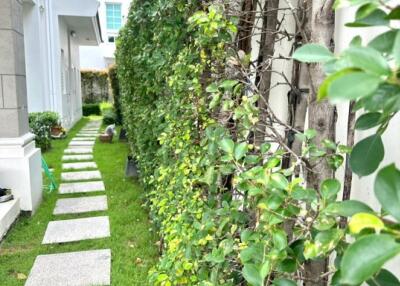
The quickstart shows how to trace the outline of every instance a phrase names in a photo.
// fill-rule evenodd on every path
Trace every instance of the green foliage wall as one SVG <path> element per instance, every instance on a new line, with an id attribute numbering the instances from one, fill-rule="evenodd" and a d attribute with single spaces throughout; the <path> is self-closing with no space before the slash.
<path id="1" fill-rule="evenodd" d="M 165 0 L 156 1 L 136 0 L 132 4 L 126 27 L 121 32 L 117 42 L 117 60 L 123 118 L 133 153 L 141 169 L 141 180 L 147 191 L 147 199 L 153 221 L 160 235 L 162 252 L 159 262 L 149 274 L 149 285 L 258 285 L 297 285 L 295 281 L 302 280 L 304 265 L 311 261 L 325 259 L 336 253 L 336 260 L 327 273 L 322 274 L 323 280 L 334 274 L 332 285 L 358 285 L 374 276 L 378 280 L 383 262 L 400 252 L 395 236 L 374 234 L 385 229 L 398 236 L 398 229 L 385 227 L 378 215 L 364 203 L 355 201 L 337 202 L 340 184 L 336 179 L 326 179 L 318 189 L 306 188 L 303 177 L 294 175 L 296 168 L 314 160 L 326 160 L 334 170 L 339 167 L 349 149 L 326 139 L 321 146 L 314 145 L 315 131 L 311 130 L 295 135 L 305 143 L 303 153 L 293 166 L 283 167 L 282 160 L 291 155 L 286 148 L 273 149 L 270 143 L 255 144 L 254 136 L 261 113 L 257 107 L 258 95 L 251 83 L 234 73 L 229 73 L 231 63 L 244 69 L 249 66 L 248 56 L 239 57 L 234 44 L 237 19 L 226 16 L 225 6 L 211 5 L 201 1 Z M 362 260 L 360 253 L 365 253 L 381 244 L 387 246 L 387 253 L 373 251 Z M 349 247 L 345 234 L 362 237 L 354 247 Z M 341 217 L 352 217 L 349 229 L 341 227 Z M 378 3 L 367 10 L 372 12 Z"/>
<path id="2" fill-rule="evenodd" d="M 109 89 L 108 72 L 105 70 L 81 70 L 81 80 L 82 94 L 83 102 L 87 104 L 94 103 L 99 103 L 103 101 L 108 101 L 110 97 L 109 93 Z"/>
<path id="3" fill-rule="evenodd" d="M 121 123 L 122 125 L 122 118 L 121 99 L 120 90 L 118 77 L 117 72 L 117 66 L 115 65 L 110 67 L 108 73 L 111 87 L 112 91 L 113 100 L 116 117 L 116 123 L 120 125 Z"/>

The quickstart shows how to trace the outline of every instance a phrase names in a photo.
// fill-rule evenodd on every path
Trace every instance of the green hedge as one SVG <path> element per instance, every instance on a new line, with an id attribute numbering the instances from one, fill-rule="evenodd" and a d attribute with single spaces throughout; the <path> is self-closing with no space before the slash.
<path id="1" fill-rule="evenodd" d="M 82 70 L 81 73 L 82 95 L 83 102 L 87 104 L 94 103 L 98 103 L 109 100 L 110 95 L 109 94 L 109 83 L 108 74 L 107 70 Z"/>
<path id="2" fill-rule="evenodd" d="M 98 103 L 94 104 L 84 104 L 83 107 L 83 116 L 97 115 L 101 115 L 101 113 L 100 104 L 96 104 Z"/>
<path id="3" fill-rule="evenodd" d="M 29 114 L 29 124 L 31 132 L 36 135 L 35 142 L 36 142 L 36 146 L 42 149 L 43 152 L 51 148 L 51 128 L 60 124 L 60 119 L 58 114 L 54 112 L 36 112 Z"/>
<path id="4" fill-rule="evenodd" d="M 117 71 L 117 67 L 118 66 L 114 65 L 109 68 L 109 69 L 108 73 L 112 91 L 113 95 L 114 106 L 115 112 L 115 120 L 118 125 L 122 124 L 122 119 L 121 100 L 120 89 Z"/>

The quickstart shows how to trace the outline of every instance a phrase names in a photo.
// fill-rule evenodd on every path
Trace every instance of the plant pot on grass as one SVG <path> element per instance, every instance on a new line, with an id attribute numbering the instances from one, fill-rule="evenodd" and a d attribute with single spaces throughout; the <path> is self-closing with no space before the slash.
<path id="1" fill-rule="evenodd" d="M 136 161 L 135 160 L 132 156 L 128 156 L 127 159 L 126 165 L 125 172 L 126 177 L 137 178 L 139 177 L 139 175 Z"/>
<path id="2" fill-rule="evenodd" d="M 63 134 L 63 128 L 60 126 L 53 126 L 51 129 L 51 135 L 54 136 L 59 136 L 62 132 Z"/>
<path id="3" fill-rule="evenodd" d="M 99 138 L 100 142 L 105 143 L 112 143 L 113 137 L 113 135 L 106 134 L 102 134 L 98 136 L 100 137 Z"/>

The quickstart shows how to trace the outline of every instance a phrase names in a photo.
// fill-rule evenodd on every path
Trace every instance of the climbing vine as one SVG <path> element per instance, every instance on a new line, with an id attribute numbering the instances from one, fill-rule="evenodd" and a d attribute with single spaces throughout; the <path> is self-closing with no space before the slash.
<path id="1" fill-rule="evenodd" d="M 149 274 L 149 285 L 296 285 L 299 281 L 323 285 L 328 282 L 332 285 L 358 285 L 369 279 L 398 281 L 390 272 L 380 269 L 386 261 L 400 252 L 399 235 L 397 228 L 382 217 L 387 213 L 377 213 L 364 203 L 356 201 L 336 201 L 341 188 L 339 180 L 327 178 L 316 188 L 306 184 L 306 175 L 315 171 L 316 162 L 322 162 L 334 172 L 340 167 L 349 152 L 354 173 L 365 176 L 379 167 L 361 160 L 374 160 L 376 156 L 367 154 L 360 160 L 356 153 L 371 149 L 362 141 L 352 149 L 319 136 L 315 130 L 301 131 L 281 121 L 265 100 L 258 84 L 252 79 L 253 65 L 248 54 L 238 47 L 243 45 L 242 15 L 236 12 L 239 6 L 236 2 L 165 0 L 156 1 L 136 0 L 132 4 L 127 24 L 118 38 L 117 59 L 124 123 L 127 130 L 132 150 L 141 170 L 141 179 L 148 191 L 147 197 L 152 219 L 159 232 L 161 257 L 158 264 Z M 394 112 L 392 104 L 385 103 L 385 89 L 398 89 L 398 65 L 391 65 L 400 36 L 397 30 L 391 29 L 391 52 L 380 51 L 370 52 L 370 48 L 362 48 L 358 38 L 345 56 L 335 56 L 326 48 L 312 44 L 301 47 L 294 55 L 295 59 L 307 62 L 326 62 L 330 74 L 320 89 L 320 100 L 327 96 L 334 99 L 335 80 L 346 80 L 348 76 L 364 74 L 370 78 L 374 77 L 375 89 L 363 94 L 349 86 L 348 97 L 343 94 L 343 83 L 338 84 L 338 96 L 357 101 L 359 107 L 374 106 L 372 110 L 357 121 L 357 126 L 367 128 L 380 125 L 383 132 Z M 387 179 L 397 179 L 399 172 L 391 165 L 379 173 L 376 185 L 384 190 L 386 204 L 380 200 L 385 210 L 397 218 L 398 187 Z M 308 276 L 305 266 L 312 261 L 320 261 L 335 256 L 335 263 L 314 277 Z M 378 1 L 346 1 L 369 6 L 363 18 L 380 11 Z M 294 151 L 288 143 L 282 129 L 296 138 L 303 145 L 300 153 Z M 380 94 L 379 104 L 373 104 L 376 96 L 367 97 L 379 87 L 384 90 Z M 363 64 L 362 56 L 376 59 L 380 66 L 369 63 Z M 350 245 L 345 234 L 353 235 L 357 241 Z M 380 145 L 376 134 L 367 144 Z M 344 216 L 350 218 L 348 226 L 342 224 Z M 393 101 L 398 93 L 386 93 Z M 361 258 L 360 253 L 369 252 Z"/>

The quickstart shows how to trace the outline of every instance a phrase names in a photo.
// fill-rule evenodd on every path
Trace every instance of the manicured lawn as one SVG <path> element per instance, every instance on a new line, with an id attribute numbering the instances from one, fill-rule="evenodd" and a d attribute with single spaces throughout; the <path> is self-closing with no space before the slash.
<path id="1" fill-rule="evenodd" d="M 146 210 L 142 206 L 143 189 L 134 181 L 125 178 L 124 173 L 125 162 L 128 152 L 128 148 L 126 144 L 115 141 L 113 144 L 102 144 L 97 142 L 94 151 L 94 158 L 102 174 L 106 189 L 109 207 L 108 211 L 81 215 L 68 215 L 56 216 L 52 214 L 58 196 L 56 192 L 49 194 L 45 192 L 43 202 L 37 213 L 32 217 L 21 217 L 6 237 L 0 246 L 0 285 L 5 286 L 23 285 L 37 255 L 46 254 L 112 248 L 112 285 L 147 285 L 146 280 L 147 272 L 156 262 L 158 258 L 158 253 L 156 244 L 157 236 L 148 230 L 151 228 Z M 42 246 L 41 244 L 47 225 L 49 221 L 83 217 L 89 217 L 98 215 L 109 215 L 111 226 L 111 238 L 71 243 L 60 245 Z M 50 168 L 55 168 L 55 176 L 59 182 L 61 170 L 61 157 L 70 140 L 74 137 L 75 133 L 87 123 L 89 119 L 84 118 L 71 131 L 68 138 L 53 142 L 53 149 L 43 155 Z M 77 197 L 77 195 L 72 195 L 68 197 Z"/>

